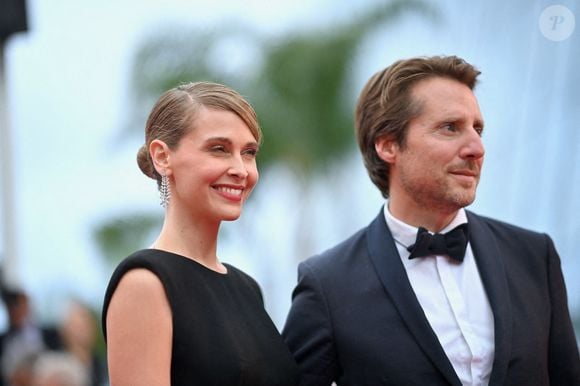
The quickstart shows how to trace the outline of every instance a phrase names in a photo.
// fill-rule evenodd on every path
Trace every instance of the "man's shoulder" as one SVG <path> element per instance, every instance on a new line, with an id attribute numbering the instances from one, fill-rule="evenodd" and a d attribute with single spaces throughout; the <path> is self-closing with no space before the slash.
<path id="1" fill-rule="evenodd" d="M 493 218 L 477 214 L 467 210 L 468 221 L 479 225 L 483 225 L 495 235 L 498 236 L 504 235 L 509 237 L 528 238 L 536 239 L 538 238 L 545 239 L 546 234 L 526 228 L 517 225 Z"/>
<path id="2" fill-rule="evenodd" d="M 302 264 L 314 269 L 326 269 L 330 267 L 338 267 L 351 260 L 360 254 L 366 252 L 366 237 L 368 226 L 360 229 L 342 241 L 327 249 L 320 253 L 310 257 L 303 261 Z"/>

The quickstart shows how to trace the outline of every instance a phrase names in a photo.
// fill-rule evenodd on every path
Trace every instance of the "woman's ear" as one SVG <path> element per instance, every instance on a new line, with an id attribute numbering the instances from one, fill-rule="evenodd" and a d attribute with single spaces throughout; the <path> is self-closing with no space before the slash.
<path id="1" fill-rule="evenodd" d="M 375 139 L 375 149 L 379 157 L 385 162 L 390 164 L 395 163 L 396 159 L 399 149 L 399 147 L 395 140 L 389 138 L 385 136 Z"/>
<path id="2" fill-rule="evenodd" d="M 166 143 L 160 140 L 156 139 L 150 142 L 149 149 L 150 156 L 152 160 L 156 170 L 160 175 L 168 175 L 170 171 L 169 170 L 169 165 L 170 153 L 169 148 Z"/>

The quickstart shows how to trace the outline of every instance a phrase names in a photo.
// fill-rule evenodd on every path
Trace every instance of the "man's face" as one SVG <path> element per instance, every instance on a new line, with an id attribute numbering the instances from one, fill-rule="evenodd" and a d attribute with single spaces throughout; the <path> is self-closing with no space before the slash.
<path id="1" fill-rule="evenodd" d="M 422 106 L 420 115 L 410 121 L 404 148 L 388 141 L 382 143 L 377 140 L 377 151 L 382 146 L 387 158 L 380 156 L 390 164 L 390 200 L 406 210 L 425 210 L 451 213 L 470 204 L 474 201 L 483 161 L 484 151 L 481 135 L 483 128 L 483 121 L 476 98 L 469 87 L 455 80 L 441 77 L 435 77 L 418 82 L 411 90 L 411 97 Z"/>
<path id="2" fill-rule="evenodd" d="M 24 325 L 28 319 L 30 314 L 29 301 L 27 296 L 23 294 L 19 294 L 14 302 L 10 305 L 9 310 L 10 324 L 14 327 L 20 328 L 24 326 Z"/>

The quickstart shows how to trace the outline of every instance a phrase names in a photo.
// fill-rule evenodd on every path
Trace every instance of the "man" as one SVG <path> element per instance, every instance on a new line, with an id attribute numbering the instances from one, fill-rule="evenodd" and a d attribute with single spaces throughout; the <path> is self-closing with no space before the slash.
<path id="1" fill-rule="evenodd" d="M 30 378 L 35 357 L 45 350 L 56 350 L 62 347 L 61 339 L 57 329 L 50 327 L 40 327 L 33 320 L 29 297 L 24 290 L 8 288 L 0 284 L 0 294 L 5 305 L 8 318 L 8 329 L 0 334 L 0 386 L 17 384 L 24 383 L 24 379 Z M 22 379 L 20 383 L 15 380 Z"/>
<path id="2" fill-rule="evenodd" d="M 459 57 L 422 57 L 399 61 L 373 76 L 362 91 L 356 111 L 356 133 L 366 167 L 372 180 L 388 201 L 372 223 L 335 247 L 300 264 L 298 281 L 283 335 L 302 371 L 302 385 L 400 385 L 404 386 L 467 385 L 580 385 L 580 359 L 567 305 L 567 297 L 558 255 L 549 236 L 533 232 L 477 215 L 463 209 L 474 201 L 484 157 L 484 149 L 481 138 L 484 122 L 473 90 L 480 72 Z"/>

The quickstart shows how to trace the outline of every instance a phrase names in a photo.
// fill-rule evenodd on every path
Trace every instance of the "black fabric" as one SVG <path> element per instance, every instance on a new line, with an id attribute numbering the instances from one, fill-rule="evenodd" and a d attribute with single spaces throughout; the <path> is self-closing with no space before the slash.
<path id="1" fill-rule="evenodd" d="M 456 374 L 414 293 L 382 209 L 371 224 L 336 246 L 299 264 L 297 285 L 293 293 L 293 302 L 282 334 L 301 367 L 301 386 L 330 386 L 334 380 L 340 386 L 384 385 L 401 386 L 462 386 Z M 550 237 L 467 212 L 470 244 L 494 316 L 495 352 L 489 386 L 580 386 L 580 359 L 568 308 L 566 290 L 560 266 L 560 260 Z"/>
<path id="2" fill-rule="evenodd" d="M 231 265 L 226 265 L 228 274 L 220 274 L 205 267 L 188 258 L 167 252 L 149 249 L 137 252 L 125 259 L 114 272 L 105 295 L 102 317 L 102 324 L 105 340 L 107 336 L 105 323 L 108 305 L 121 278 L 127 271 L 137 268 L 145 268 L 156 274 L 163 283 L 172 312 L 173 330 L 171 377 L 171 386 L 190 385 L 248 385 L 255 386 L 296 385 L 298 381 L 297 366 L 274 325 L 264 309 L 262 296 L 256 281 Z"/>
<path id="3" fill-rule="evenodd" d="M 420 227 L 417 234 L 416 242 L 407 248 L 410 253 L 409 259 L 437 255 L 446 255 L 459 262 L 463 262 L 468 241 L 468 224 L 466 223 L 458 226 L 452 230 L 444 234 L 430 234 L 427 229 Z"/>

